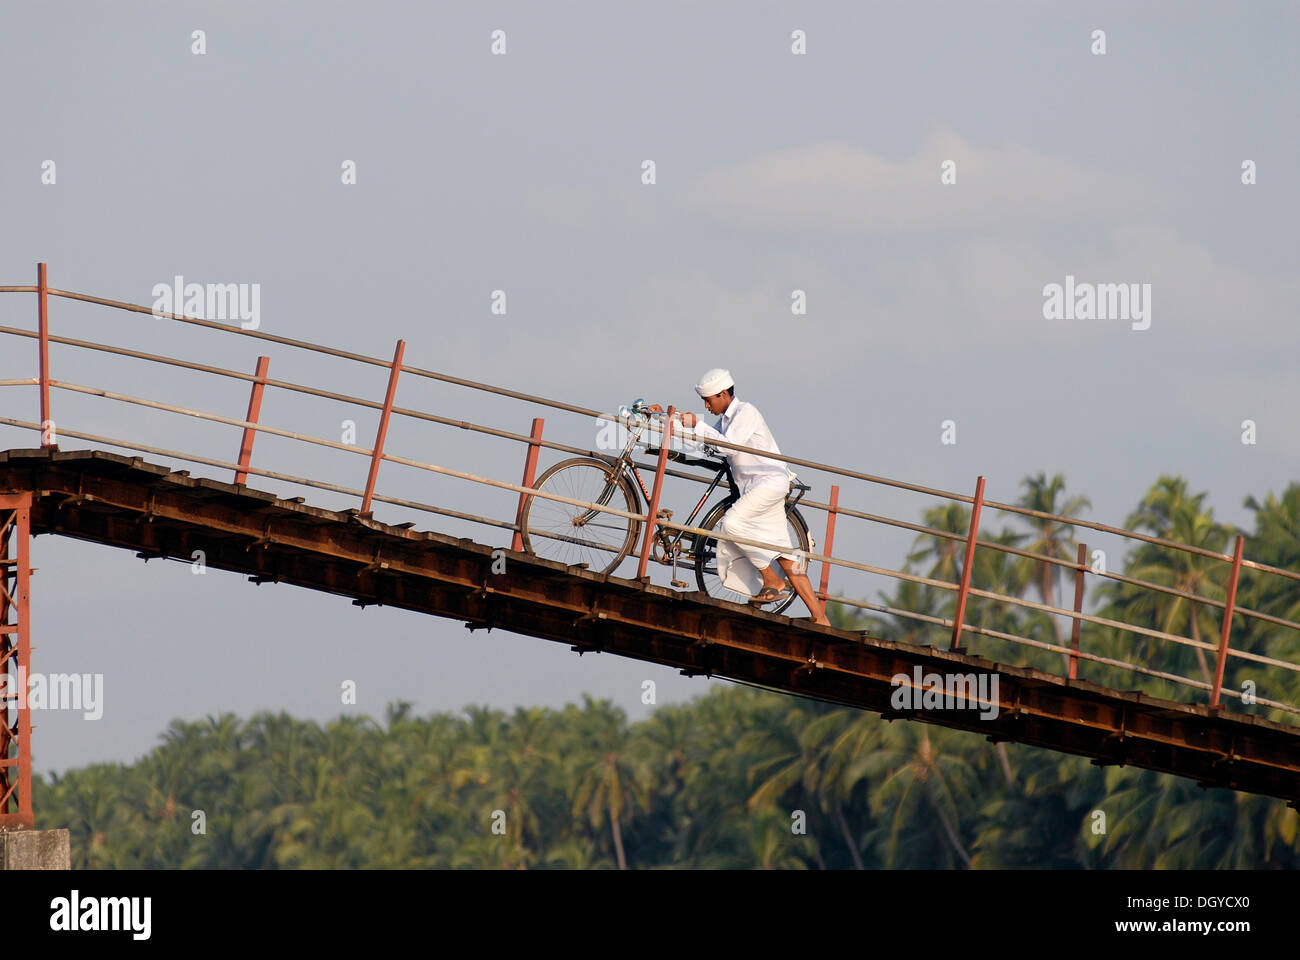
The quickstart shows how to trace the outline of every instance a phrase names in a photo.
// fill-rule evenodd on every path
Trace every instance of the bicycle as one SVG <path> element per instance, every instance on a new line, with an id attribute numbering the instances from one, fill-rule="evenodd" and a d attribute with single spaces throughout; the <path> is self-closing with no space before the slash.
<path id="1" fill-rule="evenodd" d="M 612 573 L 638 546 L 642 521 L 529 495 L 523 507 L 520 529 L 524 550 L 534 555 L 606 574 Z M 570 458 L 548 468 L 533 484 L 536 490 L 641 515 L 652 496 L 631 456 L 652 418 L 662 422 L 664 415 L 646 411 L 644 400 L 639 399 L 630 407 L 620 407 L 619 418 L 629 425 L 629 439 L 617 457 L 599 455 Z M 689 584 L 678 578 L 678 564 L 693 565 L 699 589 L 713 598 L 746 604 L 750 597 L 724 587 L 716 571 L 716 539 L 656 525 L 651 557 L 660 564 L 673 566 L 672 585 L 683 589 Z M 729 507 L 739 499 L 728 463 L 723 459 L 701 458 L 670 450 L 669 457 L 676 462 L 717 472 L 683 525 L 714 530 Z M 787 532 L 792 546 L 807 556 L 816 545 L 797 506 L 811 486 L 795 481 L 786 499 Z M 694 523 L 703 506 L 725 478 L 728 494 L 707 511 L 702 522 Z M 792 587 L 786 598 L 753 607 L 777 614 L 786 609 L 796 597 Z M 673 511 L 661 508 L 657 518 L 671 521 Z M 659 454 L 647 441 L 645 454 Z M 705 452 L 717 450 L 704 444 Z"/>

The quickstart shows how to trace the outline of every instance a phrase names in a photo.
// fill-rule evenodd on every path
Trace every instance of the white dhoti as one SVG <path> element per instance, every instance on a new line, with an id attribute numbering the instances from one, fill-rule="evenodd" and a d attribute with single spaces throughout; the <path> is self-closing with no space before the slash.
<path id="1" fill-rule="evenodd" d="M 720 532 L 792 549 L 787 524 L 785 500 L 790 488 L 789 480 L 779 479 L 774 482 L 764 481 L 752 486 L 727 510 L 717 528 Z M 787 552 L 718 540 L 716 544 L 716 560 L 719 577 L 725 587 L 738 593 L 753 595 L 759 593 L 763 583 L 762 573 L 778 556 L 784 556 L 798 564 L 799 559 L 792 550 Z"/>

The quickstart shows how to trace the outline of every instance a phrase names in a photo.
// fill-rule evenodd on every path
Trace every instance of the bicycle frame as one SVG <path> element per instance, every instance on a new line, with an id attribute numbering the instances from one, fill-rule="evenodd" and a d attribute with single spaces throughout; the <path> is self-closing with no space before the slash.
<path id="1" fill-rule="evenodd" d="M 702 496 L 683 523 L 684 526 L 694 526 L 696 517 L 725 476 L 729 489 L 726 500 L 733 502 L 738 498 L 735 492 L 729 465 L 723 462 Z M 686 531 L 682 530 L 670 531 L 660 527 L 657 533 L 667 555 L 671 554 L 675 546 L 680 543 Z M 646 503 L 650 502 L 651 496 L 635 464 L 629 459 L 623 469 L 628 472 L 636 479 Z"/>
<path id="2" fill-rule="evenodd" d="M 632 454 L 645 428 L 645 423 L 639 423 L 633 429 L 626 446 L 617 458 L 612 458 L 616 478 L 606 487 L 597 503 L 606 505 L 616 486 L 628 475 L 634 478 L 643 498 L 643 503 L 651 503 L 652 496 L 636 465 L 632 460 Z M 695 526 L 695 520 L 715 490 L 726 478 L 728 491 L 724 502 L 734 503 L 739 498 L 728 461 L 722 460 L 717 468 L 716 473 L 699 500 L 683 523 L 684 526 Z M 664 562 L 676 551 L 687 532 L 683 530 L 671 531 L 661 527 L 656 532 L 658 540 L 664 551 Z M 786 513 L 792 511 L 810 488 L 804 484 L 794 484 L 786 502 Z M 683 458 L 687 463 L 712 464 L 697 458 Z M 688 558 L 694 557 L 692 552 L 687 552 L 683 555 Z M 651 450 L 647 444 L 647 454 Z"/>

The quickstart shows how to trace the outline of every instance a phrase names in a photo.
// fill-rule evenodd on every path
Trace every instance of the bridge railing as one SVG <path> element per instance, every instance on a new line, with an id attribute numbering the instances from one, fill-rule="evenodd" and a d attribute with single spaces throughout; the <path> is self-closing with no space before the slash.
<path id="1" fill-rule="evenodd" d="M 526 497 L 533 496 L 645 523 L 646 535 L 640 550 L 638 576 L 644 577 L 651 554 L 651 534 L 656 527 L 786 551 L 788 547 L 689 526 L 658 516 L 657 505 L 665 476 L 707 484 L 709 478 L 667 466 L 673 420 L 648 429 L 661 432 L 657 463 L 637 462 L 638 468 L 655 471 L 654 493 L 645 513 L 637 514 L 535 488 L 538 450 L 609 459 L 608 454 L 543 438 L 544 420 L 535 417 L 528 435 L 395 404 L 400 377 L 405 374 L 511 398 L 602 421 L 621 422 L 617 416 L 579 405 L 424 369 L 403 363 L 405 341 L 398 341 L 391 361 L 211 320 L 49 287 L 44 263 L 39 265 L 36 285 L 0 286 L 0 293 L 35 293 L 38 305 L 36 331 L 0 325 L 0 335 L 37 340 L 38 374 L 34 377 L 0 380 L 0 386 L 36 385 L 39 392 L 39 421 L 0 417 L 0 424 L 40 431 L 43 447 L 56 447 L 59 435 L 232 471 L 238 484 L 253 475 L 360 498 L 360 515 L 370 516 L 374 500 L 512 532 L 513 549 L 521 550 L 521 516 Z M 964 634 L 983 636 L 1060 654 L 1070 679 L 1076 678 L 1080 659 L 1208 692 L 1210 708 L 1220 709 L 1222 697 L 1233 697 L 1300 716 L 1300 707 L 1271 698 L 1250 698 L 1222 684 L 1229 658 L 1300 673 L 1300 665 L 1229 645 L 1235 614 L 1299 632 L 1300 623 L 1237 605 L 1236 596 L 1241 568 L 1297 582 L 1300 573 L 1244 559 L 1242 536 L 1238 535 L 1231 555 L 1109 525 L 984 499 L 985 478 L 979 476 L 972 496 L 896 480 L 814 460 L 710 440 L 716 448 L 754 453 L 854 481 L 927 495 L 971 507 L 965 535 L 853 509 L 839 503 L 840 485 L 832 485 L 828 503 L 804 499 L 800 505 L 827 514 L 822 553 L 807 553 L 806 561 L 822 563 L 819 594 L 824 600 L 951 630 L 950 650 L 961 649 Z M 52 296 L 185 323 L 386 369 L 389 381 L 383 402 L 269 377 L 269 357 L 259 356 L 253 373 L 50 333 L 47 303 Z M 1090 567 L 1084 543 L 1073 562 L 979 537 L 981 514 L 986 509 L 1092 530 L 1228 564 L 1224 600 Z M 244 418 L 179 406 L 101 387 L 68 382 L 49 376 L 50 343 L 126 357 L 249 383 L 249 404 Z M 235 461 L 57 426 L 51 416 L 50 388 L 94 396 L 239 428 L 242 434 Z M 527 445 L 522 481 L 516 484 L 394 454 L 385 449 L 388 426 L 393 415 L 438 424 Z M 941 580 L 832 555 L 836 524 L 840 517 L 877 523 L 961 544 L 963 558 L 956 581 Z M 1083 612 L 1085 578 L 1090 575 L 1223 611 L 1218 644 Z M 370 449 L 260 423 L 261 400 L 267 387 L 353 404 L 379 412 L 379 425 Z M 385 461 L 519 494 L 513 522 L 377 492 L 379 466 Z M 970 583 L 977 548 L 1075 571 L 1073 609 L 976 588 Z M 351 453 L 370 460 L 365 486 L 361 489 L 252 465 L 253 441 L 262 433 Z M 1084 623 L 1213 653 L 1215 666 L 1212 681 L 1202 681 L 1081 649 L 1081 628 Z M 955 593 L 954 617 L 944 617 L 850 598 L 829 592 L 829 573 L 834 566 Z M 965 614 L 970 597 L 1071 620 L 1071 644 L 1052 643 L 966 622 Z"/>

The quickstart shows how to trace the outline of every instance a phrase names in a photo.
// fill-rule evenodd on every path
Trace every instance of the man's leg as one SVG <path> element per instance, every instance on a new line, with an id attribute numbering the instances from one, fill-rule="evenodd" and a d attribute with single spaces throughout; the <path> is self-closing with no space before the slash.
<path id="1" fill-rule="evenodd" d="M 789 536 L 786 528 L 785 503 L 788 485 L 761 484 L 743 494 L 726 512 L 719 527 L 719 532 L 764 542 L 789 544 Z M 782 590 L 787 584 L 773 562 L 778 555 L 777 550 L 719 540 L 717 548 L 719 575 L 726 565 L 729 574 L 723 578 L 724 585 L 733 590 L 758 594 L 764 589 Z M 752 580 L 755 573 L 761 577 L 761 585 L 754 587 Z M 743 587 L 732 579 L 749 580 Z"/>
<path id="2" fill-rule="evenodd" d="M 786 582 L 781 576 L 776 567 L 774 562 L 761 570 L 763 578 L 763 589 L 770 588 L 776 590 L 780 590 L 786 588 Z M 781 563 L 784 565 L 787 561 L 782 558 Z"/>
<path id="3" fill-rule="evenodd" d="M 794 562 L 787 558 L 781 557 L 777 560 L 786 573 L 787 577 L 798 595 L 807 607 L 815 623 L 829 626 L 830 622 L 826 616 L 824 606 L 813 589 L 806 573 L 796 572 Z M 764 573 L 766 583 L 768 573 L 773 571 L 769 568 Z"/>

